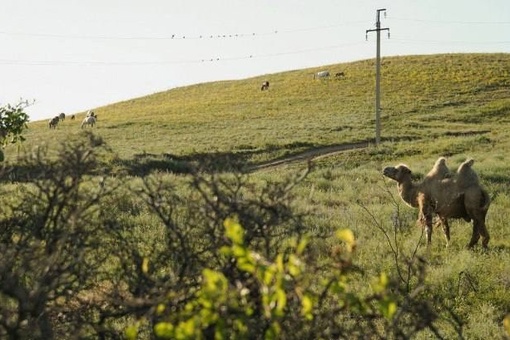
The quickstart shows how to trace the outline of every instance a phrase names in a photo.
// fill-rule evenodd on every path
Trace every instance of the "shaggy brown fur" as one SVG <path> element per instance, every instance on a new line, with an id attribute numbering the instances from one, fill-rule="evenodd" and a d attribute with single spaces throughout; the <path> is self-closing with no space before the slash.
<path id="1" fill-rule="evenodd" d="M 450 170 L 446 164 L 446 157 L 439 157 L 436 161 L 432 169 L 428 173 L 425 177 L 421 186 L 430 187 L 432 192 L 438 192 L 441 190 L 442 180 L 448 178 L 452 178 L 453 176 Z M 447 217 L 438 216 L 439 221 L 438 225 L 442 226 L 443 233 L 446 239 L 447 245 L 449 244 L 450 240 L 450 229 Z M 422 210 L 421 208 L 420 211 L 419 222 L 423 225 L 425 225 L 426 217 L 421 214 Z M 418 200 L 422 203 L 426 196 L 422 194 L 422 197 Z"/>
<path id="2" fill-rule="evenodd" d="M 394 167 L 387 167 L 382 171 L 385 176 L 396 181 L 400 197 L 410 206 L 419 208 L 419 220 L 425 225 L 427 244 L 431 243 L 433 215 L 437 215 L 443 224 L 443 229 L 445 236 L 449 241 L 449 228 L 447 218 L 463 219 L 467 221 L 473 221 L 473 231 L 468 247 L 473 247 L 482 236 L 482 245 L 486 248 L 489 241 L 489 235 L 485 223 L 485 219 L 490 203 L 490 199 L 486 190 L 476 183 L 467 184 L 470 176 L 472 177 L 471 168 L 472 163 L 467 162 L 463 163 L 465 168 L 456 178 L 449 178 L 441 179 L 439 174 L 445 172 L 446 162 L 440 159 L 436 163 L 439 168 L 431 170 L 432 177 L 427 177 L 421 182 L 412 182 L 411 171 L 406 165 L 401 164 Z M 459 191 L 459 181 L 465 188 Z"/>
<path id="3" fill-rule="evenodd" d="M 474 159 L 468 159 L 459 166 L 457 170 L 457 182 L 459 190 L 464 190 L 472 186 L 480 186 L 479 178 L 475 171 L 471 168 L 474 163 Z"/>
<path id="4" fill-rule="evenodd" d="M 439 157 L 436 161 L 433 167 L 425 177 L 425 180 L 441 180 L 443 179 L 452 177 L 452 175 L 449 169 L 446 164 L 446 158 L 444 157 Z"/>

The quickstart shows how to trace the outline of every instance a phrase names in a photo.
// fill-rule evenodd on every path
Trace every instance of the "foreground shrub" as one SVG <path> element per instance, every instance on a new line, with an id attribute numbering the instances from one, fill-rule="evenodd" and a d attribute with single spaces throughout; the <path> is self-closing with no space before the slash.
<path id="1" fill-rule="evenodd" d="M 334 245 L 318 259 L 311 234 L 303 216 L 293 206 L 293 189 L 306 177 L 308 170 L 277 183 L 255 183 L 243 174 L 211 175 L 197 170 L 187 177 L 150 176 L 137 181 L 100 176 L 102 156 L 109 151 L 101 140 L 88 133 L 80 139 L 64 143 L 51 161 L 43 149 L 26 156 L 15 169 L 4 169 L 4 174 L 15 171 L 17 180 L 27 182 L 2 186 L 0 229 L 0 338 L 83 338 L 175 338 L 179 339 L 244 338 L 258 339 L 409 338 L 425 331 L 441 339 L 445 326 L 450 333 L 462 333 L 460 323 L 441 301 L 435 301 L 424 283 L 426 262 L 416 257 L 405 260 L 409 279 L 404 283 L 383 273 L 369 280 L 363 289 L 351 285 L 351 278 L 365 274 L 352 260 L 356 249 L 355 235 L 347 229 L 337 231 L 328 241 Z"/>

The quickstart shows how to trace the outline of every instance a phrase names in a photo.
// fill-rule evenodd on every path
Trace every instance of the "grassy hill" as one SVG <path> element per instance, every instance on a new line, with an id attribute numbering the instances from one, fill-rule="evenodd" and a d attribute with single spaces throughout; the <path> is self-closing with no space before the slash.
<path id="1" fill-rule="evenodd" d="M 315 148 L 374 139 L 375 134 L 374 111 L 374 60 L 361 61 L 267 75 L 243 80 L 214 82 L 179 88 L 98 108 L 99 121 L 95 131 L 102 136 L 123 160 L 132 160 L 135 155 L 148 154 L 156 155 L 169 154 L 184 157 L 214 153 L 221 155 L 230 154 L 252 164 Z M 433 155 L 444 153 L 450 154 L 462 152 L 465 146 L 454 146 L 468 138 L 482 144 L 506 143 L 506 127 L 510 102 L 510 54 L 454 54 L 446 55 L 391 57 L 382 60 L 382 135 L 383 147 L 400 143 L 412 145 L 434 141 L 425 151 Z M 32 122 L 27 137 L 27 146 L 63 140 L 80 131 L 79 125 L 84 113 L 78 113 L 75 121 L 65 120 L 55 132 L 48 129 L 46 121 Z M 329 70 L 333 74 L 342 70 L 347 76 L 342 79 L 313 80 L 313 73 L 323 69 Z M 271 81 L 270 91 L 260 91 L 260 85 L 265 80 Z"/>
<path id="2" fill-rule="evenodd" d="M 232 166 L 249 168 L 274 160 L 283 160 L 319 149 L 327 152 L 343 145 L 365 142 L 368 146 L 315 159 L 313 172 L 294 189 L 294 203 L 298 210 L 310 214 L 306 221 L 310 229 L 314 259 L 317 264 L 330 257 L 335 240 L 328 236 L 341 227 L 354 231 L 358 243 L 355 262 L 364 272 L 353 279 L 352 285 L 363 292 L 370 278 L 384 271 L 396 276 L 396 256 L 404 263 L 406 256 L 423 256 L 427 262 L 427 289 L 462 321 L 464 338 L 503 338 L 501 321 L 510 311 L 510 233 L 507 220 L 510 211 L 510 54 L 449 54 L 444 55 L 390 57 L 382 60 L 382 143 L 377 148 L 373 143 L 375 136 L 374 98 L 375 70 L 374 59 L 267 75 L 243 80 L 215 82 L 184 87 L 97 108 L 99 119 L 93 131 L 104 139 L 116 154 L 105 160 L 103 172 L 117 175 L 122 185 L 138 183 L 139 178 L 153 172 L 161 173 L 177 184 L 186 177 L 187 163 L 201 164 L 211 174 L 230 172 Z M 418 176 L 426 174 L 439 156 L 447 156 L 449 168 L 454 169 L 469 156 L 475 159 L 474 167 L 493 200 L 487 219 L 491 239 L 489 252 L 465 250 L 472 228 L 463 221 L 451 221 L 452 241 L 447 249 L 439 228 L 435 231 L 430 249 L 418 246 L 422 237 L 421 229 L 415 227 L 417 211 L 403 204 L 396 193 L 395 184 L 382 176 L 381 168 L 402 162 L 407 163 Z M 118 220 L 126 221 L 139 243 L 153 251 L 158 228 L 157 219 L 141 208 L 137 198 L 126 195 L 118 198 Z M 50 151 L 56 148 L 56 144 L 81 134 L 80 123 L 86 113 L 80 112 L 74 121 L 67 119 L 55 130 L 49 130 L 46 121 L 30 122 L 23 148 L 30 149 L 37 145 L 48 145 Z M 301 170 L 305 162 L 282 162 L 281 166 L 251 173 L 250 178 L 258 185 L 276 182 Z M 313 73 L 325 69 L 334 74 L 343 70 L 346 78 L 313 80 Z M 438 321 L 445 329 L 445 338 L 455 338 L 447 319 Z M 15 146 L 5 150 L 8 160 L 15 163 L 17 152 Z M 270 82 L 269 91 L 259 91 L 264 79 Z M 395 215 L 402 221 L 401 229 L 395 230 Z M 434 338 L 433 334 L 426 334 L 421 338 Z"/>

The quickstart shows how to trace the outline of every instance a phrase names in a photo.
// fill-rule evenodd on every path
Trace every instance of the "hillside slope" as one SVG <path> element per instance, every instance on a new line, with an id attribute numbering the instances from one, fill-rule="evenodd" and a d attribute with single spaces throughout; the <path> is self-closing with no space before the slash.
<path id="1" fill-rule="evenodd" d="M 361 61 L 267 75 L 241 80 L 208 83 L 178 88 L 102 107 L 96 109 L 99 119 L 95 132 L 101 136 L 123 160 L 131 160 L 137 155 L 171 155 L 184 158 L 199 155 L 211 155 L 216 156 L 235 155 L 244 162 L 255 164 L 316 148 L 373 140 L 375 135 L 374 120 L 374 60 Z M 453 54 L 449 55 L 413 56 L 382 58 L 382 143 L 420 139 L 439 140 L 456 136 L 493 134 L 507 141 L 510 107 L 510 54 Z M 85 113 L 77 113 L 77 120 L 65 120 L 56 130 L 49 130 L 45 121 L 31 122 L 27 137 L 26 147 L 60 141 L 80 132 L 80 121 Z M 328 69 L 332 74 L 343 71 L 346 76 L 340 79 L 313 79 L 313 72 Z M 260 91 L 260 85 L 265 79 L 271 83 L 269 91 Z"/>

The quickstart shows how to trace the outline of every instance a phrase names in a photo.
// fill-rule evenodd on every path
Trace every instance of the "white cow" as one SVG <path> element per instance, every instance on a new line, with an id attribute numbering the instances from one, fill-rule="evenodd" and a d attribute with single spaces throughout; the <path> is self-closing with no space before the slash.
<path id="1" fill-rule="evenodd" d="M 328 78 L 330 76 L 330 72 L 328 71 L 320 71 L 315 74 L 314 75 L 314 79 L 319 78 L 319 79 L 324 78 Z"/>
<path id="2" fill-rule="evenodd" d="M 88 125 L 91 127 L 93 127 L 95 125 L 96 121 L 96 117 L 92 116 L 89 116 L 84 118 L 81 124 L 81 128 L 83 128 Z"/>

